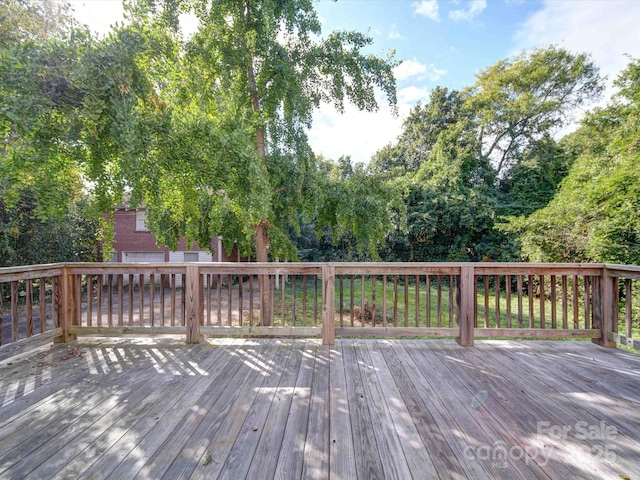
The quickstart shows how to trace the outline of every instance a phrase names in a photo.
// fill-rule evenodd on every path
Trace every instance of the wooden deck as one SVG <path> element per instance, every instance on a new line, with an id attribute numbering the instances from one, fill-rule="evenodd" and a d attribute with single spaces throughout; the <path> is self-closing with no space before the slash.
<path id="1" fill-rule="evenodd" d="M 210 339 L 198 345 L 185 345 L 183 340 L 121 339 L 85 339 L 77 343 L 46 348 L 0 362 L 0 478 L 142 478 L 146 479 L 205 478 L 417 479 L 448 478 L 615 479 L 640 477 L 640 356 L 627 351 L 605 349 L 587 342 L 477 341 L 475 349 L 460 347 L 452 341 L 374 340 L 338 340 L 334 347 L 323 347 L 318 340 L 266 340 Z"/>

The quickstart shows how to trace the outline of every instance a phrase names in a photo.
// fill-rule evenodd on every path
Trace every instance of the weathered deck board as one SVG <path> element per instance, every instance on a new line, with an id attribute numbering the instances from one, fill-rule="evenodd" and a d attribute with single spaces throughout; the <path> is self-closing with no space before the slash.
<path id="1" fill-rule="evenodd" d="M 474 348 L 463 348 L 451 341 L 387 340 L 364 339 L 338 340 L 334 348 L 322 346 L 318 340 L 258 339 L 217 339 L 190 346 L 178 340 L 90 339 L 82 343 L 54 347 L 0 362 L 0 478 L 169 478 L 303 478 L 307 479 L 396 478 L 524 478 L 637 478 L 640 474 L 640 356 L 627 351 L 603 349 L 588 342 L 477 341 Z"/>
<path id="2" fill-rule="evenodd" d="M 528 426 L 529 435 L 544 440 L 552 452 L 549 463 L 561 463 L 572 468 L 578 478 L 614 478 L 627 475 L 636 476 L 640 466 L 640 451 L 637 438 L 640 431 L 640 395 L 634 402 L 626 400 L 600 385 L 602 377 L 594 370 L 586 373 L 570 361 L 566 351 L 558 351 L 558 344 L 543 342 L 535 344 L 505 342 L 504 354 L 522 366 L 518 376 L 506 375 L 526 394 L 537 400 L 537 406 L 532 402 L 526 403 L 536 410 L 537 422 Z M 564 427 L 568 431 L 546 436 L 545 431 L 554 426 Z M 541 435 L 538 434 L 538 422 L 546 422 Z M 623 376 L 622 370 L 611 370 Z M 488 351 L 489 356 L 497 357 L 493 352 Z M 564 350 L 570 349 L 574 346 L 565 346 Z"/>

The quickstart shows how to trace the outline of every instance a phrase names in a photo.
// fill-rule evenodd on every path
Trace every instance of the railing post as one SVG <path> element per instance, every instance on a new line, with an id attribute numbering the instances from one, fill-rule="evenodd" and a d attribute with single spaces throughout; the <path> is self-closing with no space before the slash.
<path id="1" fill-rule="evenodd" d="M 69 326 L 78 324 L 80 300 L 77 296 L 78 289 L 76 287 L 77 277 L 71 274 L 66 266 L 62 268 L 61 276 L 58 279 L 58 284 L 54 292 L 56 314 L 58 322 L 57 326 L 62 329 L 62 334 L 54 339 L 54 343 L 66 343 L 73 340 L 76 340 L 77 336 L 69 334 Z"/>
<path id="2" fill-rule="evenodd" d="M 459 331 L 456 341 L 460 346 L 474 346 L 474 316 L 476 299 L 474 293 L 474 284 L 475 280 L 474 275 L 474 266 L 462 266 L 460 272 L 460 280 L 458 284 L 457 295 L 457 319 Z"/>
<path id="3" fill-rule="evenodd" d="M 191 265 L 186 267 L 186 285 L 184 286 L 186 294 L 185 306 L 186 312 L 185 318 L 186 332 L 186 344 L 195 344 L 199 343 L 201 339 L 200 330 L 201 321 L 203 317 L 203 298 L 202 294 L 203 288 L 202 276 L 200 274 L 200 268 L 196 265 Z"/>
<path id="4" fill-rule="evenodd" d="M 323 345 L 335 345 L 335 267 L 330 265 L 326 265 L 322 267 L 322 329 Z"/>
<path id="5" fill-rule="evenodd" d="M 616 317 L 618 306 L 616 302 L 615 290 L 617 286 L 616 278 L 609 275 L 605 266 L 602 271 L 602 275 L 598 280 L 594 286 L 594 307 L 593 328 L 601 331 L 601 338 L 597 339 L 592 339 L 592 342 L 607 348 L 616 348 L 616 342 L 608 339 L 608 331 L 617 332 L 617 324 L 614 329 L 614 322 Z"/>

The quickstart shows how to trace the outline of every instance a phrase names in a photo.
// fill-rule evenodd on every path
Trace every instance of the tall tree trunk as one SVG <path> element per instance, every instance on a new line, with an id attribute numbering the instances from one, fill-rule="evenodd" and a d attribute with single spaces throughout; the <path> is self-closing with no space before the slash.
<path id="1" fill-rule="evenodd" d="M 260 322 L 262 326 L 273 326 L 273 290 L 270 277 L 267 275 L 259 275 L 260 303 Z M 265 219 L 261 219 L 256 228 L 254 239 L 257 262 L 268 262 L 268 237 L 266 229 L 267 223 Z M 248 58 L 247 74 L 252 104 L 254 112 L 259 113 L 260 109 L 259 98 L 252 58 Z M 256 145 L 258 154 L 264 163 L 266 157 L 265 138 L 264 126 L 261 125 L 256 132 Z"/>

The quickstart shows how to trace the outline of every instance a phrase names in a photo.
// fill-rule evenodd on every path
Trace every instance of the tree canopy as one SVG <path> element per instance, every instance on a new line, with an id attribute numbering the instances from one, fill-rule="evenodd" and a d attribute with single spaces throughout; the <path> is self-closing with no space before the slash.
<path id="1" fill-rule="evenodd" d="M 634 59 L 616 81 L 620 90 L 613 102 L 606 108 L 598 109 L 586 116 L 578 130 L 563 140 L 562 145 L 575 156 L 569 172 L 549 204 L 525 218 L 511 219 L 512 231 L 521 233 L 523 256 L 534 261 L 593 261 L 636 264 L 640 262 L 640 153 L 640 62 Z"/>

